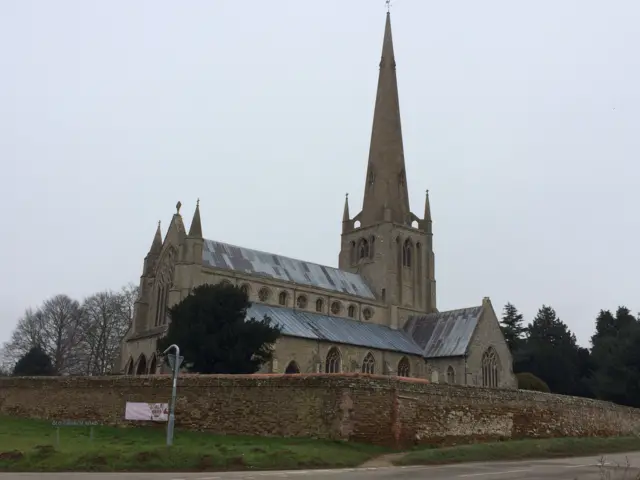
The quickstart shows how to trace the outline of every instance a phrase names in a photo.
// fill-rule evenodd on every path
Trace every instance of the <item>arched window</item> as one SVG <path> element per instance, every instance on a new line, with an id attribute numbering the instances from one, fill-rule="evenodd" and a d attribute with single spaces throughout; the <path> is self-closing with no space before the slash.
<path id="1" fill-rule="evenodd" d="M 358 258 L 360 259 L 364 259 L 369 257 L 369 244 L 367 240 L 365 239 L 360 239 L 358 246 Z"/>
<path id="2" fill-rule="evenodd" d="M 369 250 L 369 258 L 373 259 L 374 257 L 374 250 L 375 240 L 375 236 L 372 235 L 369 240 L 369 245 L 370 243 Z"/>
<path id="3" fill-rule="evenodd" d="M 369 308 L 368 307 L 363 309 L 363 316 L 365 320 L 369 320 L 371 319 L 373 315 L 373 311 Z"/>
<path id="4" fill-rule="evenodd" d="M 249 297 L 250 293 L 250 286 L 247 284 L 243 284 L 240 288 L 243 293 L 248 297 Z"/>
<path id="5" fill-rule="evenodd" d="M 371 352 L 368 352 L 363 361 L 362 368 L 362 373 L 373 374 L 375 373 L 375 359 Z"/>
<path id="6" fill-rule="evenodd" d="M 431 382 L 434 383 L 438 383 L 439 381 L 439 374 L 437 370 L 433 370 L 431 373 Z"/>
<path id="7" fill-rule="evenodd" d="M 352 264 L 355 264 L 357 261 L 357 254 L 356 243 L 355 241 L 351 241 L 350 244 L 350 259 Z"/>
<path id="8" fill-rule="evenodd" d="M 152 357 L 149 368 L 149 374 L 151 375 L 155 375 L 156 373 L 157 363 L 156 356 L 155 353 Z"/>
<path id="9" fill-rule="evenodd" d="M 356 307 L 354 305 L 350 305 L 348 308 L 348 315 L 350 318 L 354 318 L 355 316 L 356 311 Z"/>
<path id="10" fill-rule="evenodd" d="M 446 382 L 449 384 L 455 384 L 455 373 L 454 368 L 450 365 L 449 365 L 446 372 Z"/>
<path id="11" fill-rule="evenodd" d="M 287 303 L 287 294 L 285 291 L 281 291 L 279 295 L 279 304 L 283 306 L 285 306 Z"/>
<path id="12" fill-rule="evenodd" d="M 287 366 L 285 370 L 285 374 L 295 374 L 300 373 L 300 370 L 298 365 L 295 361 L 291 361 Z"/>
<path id="13" fill-rule="evenodd" d="M 323 300 L 319 298 L 316 301 L 316 312 L 322 312 L 323 310 Z"/>
<path id="14" fill-rule="evenodd" d="M 490 387 L 494 388 L 498 387 L 499 382 L 498 359 L 496 351 L 490 346 L 484 353 L 482 357 L 482 385 L 486 387 Z"/>
<path id="15" fill-rule="evenodd" d="M 136 370 L 136 374 L 139 375 L 146 374 L 147 372 L 147 365 L 146 358 L 144 354 L 141 354 L 138 360 L 138 362 Z"/>
<path id="16" fill-rule="evenodd" d="M 333 347 L 329 350 L 326 358 L 325 373 L 340 373 L 341 369 L 341 357 L 340 353 L 337 348 Z"/>
<path id="17" fill-rule="evenodd" d="M 341 311 L 341 307 L 342 309 L 340 302 L 336 301 L 334 301 L 331 305 L 331 311 L 334 315 L 338 315 Z"/>
<path id="18" fill-rule="evenodd" d="M 126 375 L 133 375 L 134 371 L 134 365 L 133 358 L 129 356 L 129 360 L 128 360 L 125 372 L 126 372 Z"/>
<path id="19" fill-rule="evenodd" d="M 258 297 L 261 302 L 265 302 L 269 299 L 270 295 L 270 291 L 268 288 L 264 287 L 262 287 L 259 291 L 258 293 Z"/>
<path id="20" fill-rule="evenodd" d="M 404 242 L 403 249 L 403 266 L 407 267 L 411 267 L 412 257 L 412 245 L 410 239 L 408 239 Z"/>
<path id="21" fill-rule="evenodd" d="M 410 365 L 407 357 L 404 357 L 399 361 L 398 366 L 398 376 L 403 377 L 409 377 L 410 375 Z"/>
<path id="22" fill-rule="evenodd" d="M 296 302 L 298 308 L 303 309 L 305 309 L 307 306 L 307 297 L 304 295 L 299 295 Z"/>

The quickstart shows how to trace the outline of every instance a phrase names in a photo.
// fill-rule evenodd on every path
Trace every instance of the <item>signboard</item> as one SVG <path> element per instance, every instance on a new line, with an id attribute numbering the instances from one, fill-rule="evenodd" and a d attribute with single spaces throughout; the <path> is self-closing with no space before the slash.
<path id="1" fill-rule="evenodd" d="M 130 402 L 126 402 L 125 415 L 125 420 L 144 421 L 150 421 L 167 422 L 169 411 L 168 404 L 164 403 L 152 403 Z"/>

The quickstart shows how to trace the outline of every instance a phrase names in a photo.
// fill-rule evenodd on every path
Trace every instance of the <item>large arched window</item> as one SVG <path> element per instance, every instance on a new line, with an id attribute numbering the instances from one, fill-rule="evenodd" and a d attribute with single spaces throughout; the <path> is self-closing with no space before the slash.
<path id="1" fill-rule="evenodd" d="M 398 376 L 403 377 L 409 377 L 410 375 L 410 365 L 407 357 L 404 357 L 399 361 L 398 366 Z"/>
<path id="2" fill-rule="evenodd" d="M 136 370 L 136 374 L 138 375 L 142 375 L 147 373 L 147 365 L 146 358 L 144 354 L 141 354 L 138 360 L 138 362 Z"/>
<path id="3" fill-rule="evenodd" d="M 149 374 L 151 375 L 155 375 L 156 373 L 157 363 L 156 356 L 155 353 L 152 357 L 149 368 Z"/>
<path id="4" fill-rule="evenodd" d="M 411 267 L 412 261 L 412 245 L 410 239 L 408 239 L 404 242 L 402 255 L 403 259 L 403 266 L 407 267 Z"/>
<path id="5" fill-rule="evenodd" d="M 341 369 L 341 356 L 339 350 L 334 347 L 329 350 L 326 358 L 325 373 L 340 373 Z"/>
<path id="6" fill-rule="evenodd" d="M 486 387 L 491 387 L 495 388 L 498 387 L 499 381 L 498 358 L 496 351 L 493 347 L 489 347 L 483 354 L 482 359 L 482 385 Z"/>
<path id="7" fill-rule="evenodd" d="M 129 359 L 127 363 L 126 370 L 125 368 L 126 375 L 133 375 L 134 371 L 134 362 L 132 357 L 129 357 Z"/>
<path id="8" fill-rule="evenodd" d="M 454 368 L 450 365 L 449 365 L 446 372 L 446 382 L 449 384 L 455 384 L 455 373 Z"/>
<path id="9" fill-rule="evenodd" d="M 358 258 L 359 260 L 368 258 L 369 256 L 369 244 L 367 240 L 365 239 L 360 239 L 358 246 Z"/>
<path id="10" fill-rule="evenodd" d="M 365 357 L 362 364 L 362 373 L 373 374 L 375 373 L 375 359 L 371 352 L 369 352 Z"/>
<path id="11" fill-rule="evenodd" d="M 298 364 L 294 361 L 292 360 L 287 366 L 285 370 L 285 374 L 295 374 L 300 373 L 300 370 Z"/>

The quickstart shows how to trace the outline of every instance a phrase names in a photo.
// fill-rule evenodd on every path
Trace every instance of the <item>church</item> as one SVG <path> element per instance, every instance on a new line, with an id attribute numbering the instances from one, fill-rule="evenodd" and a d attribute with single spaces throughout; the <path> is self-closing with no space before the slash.
<path id="1" fill-rule="evenodd" d="M 131 375 L 155 374 L 166 371 L 156 348 L 157 341 L 167 331 L 169 308 L 184 299 L 196 285 L 226 282 L 239 286 L 246 292 L 251 302 L 248 317 L 262 318 L 265 314 L 282 328 L 282 337 L 276 342 L 273 361 L 262 367 L 262 373 L 330 373 L 351 372 L 421 378 L 434 382 L 495 388 L 517 388 L 510 353 L 500 329 L 498 318 L 488 297 L 484 297 L 476 306 L 441 312 L 437 310 L 432 218 L 428 190 L 421 217 L 410 209 L 404 155 L 395 60 L 390 18 L 387 11 L 377 88 L 362 210 L 351 216 L 347 197 L 344 207 L 338 268 L 228 244 L 203 237 L 199 201 L 188 230 L 182 219 L 179 202 L 164 239 L 159 225 L 144 264 L 132 325 L 121 343 L 120 373 Z"/>

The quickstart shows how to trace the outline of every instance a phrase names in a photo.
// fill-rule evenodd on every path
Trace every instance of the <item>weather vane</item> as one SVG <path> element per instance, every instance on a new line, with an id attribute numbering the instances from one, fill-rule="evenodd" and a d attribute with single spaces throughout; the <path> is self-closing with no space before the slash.
<path id="1" fill-rule="evenodd" d="M 390 12 L 391 4 L 391 0 L 385 0 L 385 4 L 387 9 L 387 12 Z"/>

